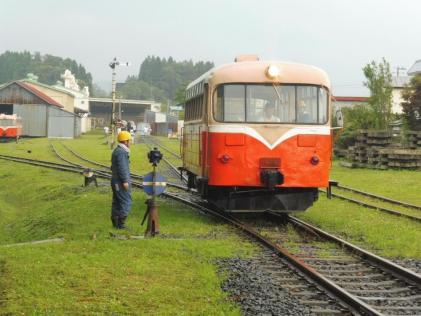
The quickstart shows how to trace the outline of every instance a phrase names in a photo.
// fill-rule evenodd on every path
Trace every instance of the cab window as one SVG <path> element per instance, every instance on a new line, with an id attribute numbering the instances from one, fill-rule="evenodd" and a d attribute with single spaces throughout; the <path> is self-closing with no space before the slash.
<path id="1" fill-rule="evenodd" d="M 217 121 L 226 122 L 269 123 L 323 124 L 327 123 L 328 103 L 328 93 L 325 88 L 312 85 L 284 85 L 262 84 L 227 84 L 219 86 L 215 92 L 214 99 L 214 117 Z"/>

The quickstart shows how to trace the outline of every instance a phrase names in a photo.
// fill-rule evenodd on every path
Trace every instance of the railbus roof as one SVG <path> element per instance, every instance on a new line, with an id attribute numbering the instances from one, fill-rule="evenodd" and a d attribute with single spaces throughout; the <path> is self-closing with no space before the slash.
<path id="1" fill-rule="evenodd" d="M 304 64 L 282 61 L 271 60 L 267 61 L 249 61 L 237 62 L 226 64 L 213 68 L 196 79 L 189 84 L 186 89 L 187 98 L 191 95 L 197 94 L 201 89 L 204 83 L 210 83 L 214 85 L 225 83 L 249 83 L 247 82 L 264 83 L 291 84 L 311 84 L 325 86 L 330 90 L 330 81 L 326 72 L 318 67 Z M 280 70 L 280 75 L 275 79 L 270 79 L 266 74 L 266 70 L 271 65 L 276 65 Z"/>

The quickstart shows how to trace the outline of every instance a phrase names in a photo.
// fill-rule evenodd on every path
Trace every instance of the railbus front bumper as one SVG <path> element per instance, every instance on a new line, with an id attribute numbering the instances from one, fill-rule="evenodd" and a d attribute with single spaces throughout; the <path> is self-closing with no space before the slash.
<path id="1" fill-rule="evenodd" d="M 243 187 L 229 188 L 215 187 L 209 187 L 207 197 L 208 201 L 224 211 L 239 213 L 262 212 L 270 210 L 275 212 L 286 213 L 298 211 L 303 211 L 310 207 L 318 197 L 318 188 L 276 188 L 272 189 L 262 188 L 249 188 Z"/>

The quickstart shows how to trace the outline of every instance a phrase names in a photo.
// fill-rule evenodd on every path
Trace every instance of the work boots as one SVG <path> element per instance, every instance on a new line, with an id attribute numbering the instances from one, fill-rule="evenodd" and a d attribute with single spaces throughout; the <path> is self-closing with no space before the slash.
<path id="1" fill-rule="evenodd" d="M 112 214 L 111 218 L 112 224 L 114 228 L 118 228 L 119 224 L 119 217 L 117 216 L 113 216 Z"/>
<path id="2" fill-rule="evenodd" d="M 121 229 L 125 229 L 129 228 L 125 225 L 126 218 L 128 217 L 124 216 L 120 216 L 118 219 L 118 227 L 116 228 Z"/>

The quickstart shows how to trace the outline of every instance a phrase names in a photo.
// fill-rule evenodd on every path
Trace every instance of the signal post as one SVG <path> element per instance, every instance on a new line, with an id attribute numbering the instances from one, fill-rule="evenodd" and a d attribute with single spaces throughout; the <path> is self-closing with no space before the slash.
<path id="1" fill-rule="evenodd" d="M 166 187 L 166 181 L 163 176 L 156 172 L 156 168 L 163 156 L 163 155 L 156 147 L 148 153 L 148 158 L 153 167 L 153 171 L 144 176 L 143 181 L 144 192 L 152 197 L 146 201 L 147 209 L 141 224 L 142 226 L 147 218 L 147 227 L 145 231 L 145 236 L 151 236 L 153 237 L 157 234 L 159 234 L 159 222 L 158 205 L 156 202 L 156 197 L 164 192 Z"/>

